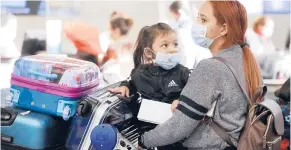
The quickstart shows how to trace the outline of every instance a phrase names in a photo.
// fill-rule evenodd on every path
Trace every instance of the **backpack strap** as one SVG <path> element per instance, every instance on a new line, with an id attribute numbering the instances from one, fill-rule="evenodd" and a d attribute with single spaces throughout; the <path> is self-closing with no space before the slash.
<path id="1" fill-rule="evenodd" d="M 259 105 L 260 105 L 266 108 L 271 111 L 272 114 L 274 118 L 274 126 L 277 134 L 281 136 L 284 134 L 284 123 L 282 111 L 280 107 L 276 101 L 269 99 L 265 99 L 265 100 L 259 103 L 256 104 Z"/>
<path id="2" fill-rule="evenodd" d="M 215 59 L 221 62 L 227 66 L 231 71 L 239 85 L 244 94 L 248 100 L 250 99 L 249 96 L 249 95 L 244 86 L 242 85 L 244 85 L 240 78 L 238 78 L 238 76 L 236 72 L 236 71 L 231 64 L 224 59 L 220 57 L 213 57 L 213 59 Z M 249 103 L 249 101 L 247 102 Z"/>
<path id="3" fill-rule="evenodd" d="M 226 143 L 232 147 L 236 147 L 231 140 L 231 138 L 229 134 L 221 127 L 216 123 L 217 122 L 212 121 L 209 124 L 209 125 Z M 230 64 L 224 59 L 220 57 L 213 57 L 213 59 L 215 59 L 225 64 L 231 71 L 240 87 L 248 101 L 250 99 L 249 96 L 249 94 L 247 93 L 245 88 L 242 83 L 244 82 L 239 78 L 236 72 L 236 71 L 231 64 Z M 253 99 L 258 99 L 260 97 L 264 96 L 266 92 L 266 88 L 259 87 L 261 88 L 256 89 Z M 249 101 L 248 102 L 249 104 Z"/>
<path id="4" fill-rule="evenodd" d="M 259 86 L 259 87 L 255 89 L 253 96 L 252 101 L 256 103 L 258 99 L 260 99 L 265 96 L 265 95 L 267 92 L 267 88 L 264 84 L 263 86 Z"/>
<path id="5" fill-rule="evenodd" d="M 218 136 L 222 139 L 229 145 L 232 147 L 236 147 L 231 140 L 231 138 L 228 132 L 227 132 L 215 122 L 213 122 L 213 121 L 209 123 L 209 126 L 216 132 Z"/>

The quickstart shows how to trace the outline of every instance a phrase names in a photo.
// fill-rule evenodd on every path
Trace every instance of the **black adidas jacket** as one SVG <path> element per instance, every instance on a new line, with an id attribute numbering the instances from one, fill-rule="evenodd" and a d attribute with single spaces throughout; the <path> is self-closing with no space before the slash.
<path id="1" fill-rule="evenodd" d="M 142 65 L 132 71 L 131 76 L 127 80 L 122 82 L 120 86 L 127 86 L 130 90 L 130 94 L 134 94 L 137 92 L 141 94 L 143 98 L 168 103 L 172 103 L 173 100 L 179 99 L 182 90 L 186 84 L 190 73 L 189 69 L 179 64 L 171 70 L 166 70 L 159 66 L 153 66 L 151 63 L 146 65 Z"/>

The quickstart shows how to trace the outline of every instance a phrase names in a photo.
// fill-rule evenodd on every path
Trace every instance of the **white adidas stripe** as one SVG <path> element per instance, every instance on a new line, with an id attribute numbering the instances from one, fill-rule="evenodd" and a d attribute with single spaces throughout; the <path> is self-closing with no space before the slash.
<path id="1" fill-rule="evenodd" d="M 173 79 L 168 85 L 168 87 L 177 86 L 178 86 Z"/>

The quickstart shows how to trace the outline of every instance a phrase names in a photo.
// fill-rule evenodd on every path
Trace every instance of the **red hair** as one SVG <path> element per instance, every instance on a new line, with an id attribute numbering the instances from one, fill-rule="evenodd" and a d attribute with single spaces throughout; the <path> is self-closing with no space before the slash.
<path id="1" fill-rule="evenodd" d="M 228 32 L 225 36 L 225 41 L 227 42 L 223 43 L 223 47 L 228 47 L 233 44 L 240 44 L 240 45 L 245 42 L 245 34 L 247 27 L 248 22 L 247 21 L 247 13 L 245 7 L 238 1 L 210 1 L 211 4 L 214 12 L 214 15 L 218 21 L 218 24 L 226 24 Z M 246 89 L 247 89 L 250 99 L 251 100 L 252 100 L 255 89 L 260 86 L 261 82 L 261 77 L 258 65 L 254 56 L 248 46 L 245 46 L 242 48 L 243 52 L 243 63 L 245 74 Z M 254 102 L 250 100 L 250 105 L 254 104 Z"/>

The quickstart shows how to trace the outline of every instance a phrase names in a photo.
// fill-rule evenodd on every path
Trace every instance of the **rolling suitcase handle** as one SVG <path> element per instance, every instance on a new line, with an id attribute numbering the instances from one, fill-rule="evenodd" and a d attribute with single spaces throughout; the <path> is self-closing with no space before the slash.
<path id="1" fill-rule="evenodd" d="M 77 110 L 77 114 L 82 117 L 86 117 L 86 116 L 90 115 L 90 114 L 93 110 L 93 109 L 97 104 L 97 102 L 90 101 L 90 99 L 86 99 L 82 101 L 81 101 L 79 105 L 78 106 Z M 117 94 L 111 94 L 107 97 L 117 96 L 120 99 L 125 101 L 126 102 L 131 102 L 131 97 L 127 98 Z"/>
<path id="2" fill-rule="evenodd" d="M 82 117 L 86 117 L 87 116 L 92 112 L 92 108 L 96 107 L 92 105 L 97 105 L 93 103 L 86 100 L 83 101 L 82 100 L 78 106 L 77 110 L 77 114 Z"/>
<path id="3" fill-rule="evenodd" d="M 32 70 L 30 70 L 29 73 L 33 75 L 34 75 L 34 77 L 38 76 L 45 77 L 49 79 L 57 79 L 58 77 L 58 75 L 56 74 L 42 74 L 36 71 Z"/>
<path id="4" fill-rule="evenodd" d="M 89 99 L 91 98 L 85 98 L 84 100 L 80 102 L 77 108 L 77 114 L 82 117 L 86 117 L 87 116 L 92 112 L 94 107 L 96 106 L 98 102 L 96 102 L 92 100 Z M 120 99 L 128 103 L 132 101 L 130 100 L 135 96 L 133 95 L 131 96 L 127 98 L 127 97 L 122 96 L 117 93 L 111 93 L 106 97 L 111 97 L 116 96 Z"/>
<path id="5" fill-rule="evenodd" d="M 15 120 L 18 113 L 12 110 L 13 109 L 5 108 L 1 108 L 1 126 L 9 126 L 13 124 L 14 120 Z"/>
<path id="6" fill-rule="evenodd" d="M 108 93 L 108 89 L 111 88 L 117 87 L 119 86 L 121 82 L 117 82 L 117 83 L 111 85 L 107 87 L 105 87 L 101 89 L 99 89 L 93 94 L 89 96 L 84 98 L 79 104 L 77 108 L 77 114 L 82 117 L 86 117 L 86 116 L 90 115 L 93 110 L 98 103 L 95 98 L 96 98 L 107 93 Z M 111 94 L 108 95 L 111 96 Z M 94 98 L 91 98 L 92 97 Z"/>

